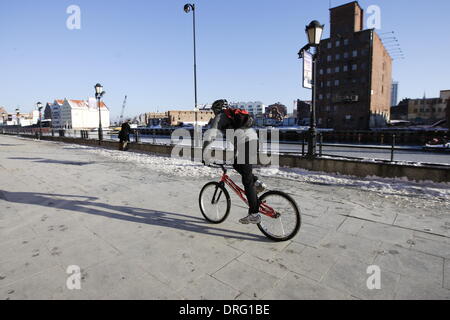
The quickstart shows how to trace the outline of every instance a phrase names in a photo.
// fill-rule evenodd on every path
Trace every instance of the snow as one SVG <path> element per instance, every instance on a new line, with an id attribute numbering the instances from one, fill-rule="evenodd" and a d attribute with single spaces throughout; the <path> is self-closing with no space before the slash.
<path id="1" fill-rule="evenodd" d="M 257 175 L 261 177 L 287 179 L 299 182 L 352 188 L 370 191 L 387 196 L 418 196 L 435 199 L 436 197 L 441 198 L 446 201 L 450 199 L 450 184 L 425 181 L 419 183 L 408 181 L 407 178 L 395 179 L 372 177 L 360 178 L 335 174 L 313 172 L 301 169 L 291 168 L 262 167 L 255 170 Z M 148 168 L 162 174 L 188 178 L 211 179 L 220 177 L 221 173 L 220 169 L 208 167 L 183 159 L 173 158 L 156 155 L 105 149 L 95 147 L 75 145 L 68 145 L 64 144 L 65 149 L 82 149 L 88 152 L 109 158 L 115 161 L 130 163 Z"/>

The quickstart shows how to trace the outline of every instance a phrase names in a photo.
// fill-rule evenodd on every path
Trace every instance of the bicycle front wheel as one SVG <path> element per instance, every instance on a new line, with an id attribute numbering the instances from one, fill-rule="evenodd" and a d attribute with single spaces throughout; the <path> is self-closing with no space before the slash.
<path id="1" fill-rule="evenodd" d="M 262 220 L 258 227 L 263 234 L 270 239 L 276 241 L 286 241 L 291 239 L 296 236 L 301 226 L 301 218 L 300 211 L 294 199 L 285 193 L 277 191 L 270 191 L 263 195 L 260 199 L 261 202 L 275 211 L 277 215 L 276 217 L 271 217 L 261 214 Z"/>
<path id="2" fill-rule="evenodd" d="M 200 209 L 202 214 L 207 221 L 211 223 L 218 224 L 224 222 L 227 218 L 230 212 L 231 205 L 231 201 L 230 196 L 228 192 L 222 184 L 216 182 L 212 182 L 205 185 L 200 193 L 199 200 Z"/>

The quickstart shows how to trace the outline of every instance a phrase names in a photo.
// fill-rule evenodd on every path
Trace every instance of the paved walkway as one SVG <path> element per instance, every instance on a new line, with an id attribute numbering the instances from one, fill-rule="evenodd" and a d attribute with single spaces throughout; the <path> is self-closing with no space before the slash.
<path id="1" fill-rule="evenodd" d="M 450 199 L 370 192 L 346 185 L 309 183 L 270 177 L 266 181 L 271 188 L 286 190 L 294 196 L 302 208 L 304 222 L 300 233 L 292 242 L 274 243 L 265 239 L 256 227 L 239 225 L 237 221 L 246 211 L 240 207 L 233 207 L 229 220 L 220 226 L 208 225 L 201 217 L 198 207 L 198 191 L 211 178 L 184 178 L 155 171 L 150 168 L 57 143 L 36 141 L 0 136 L 0 299 L 450 299 Z M 81 290 L 68 290 L 66 269 L 74 264 L 82 269 Z M 381 290 L 369 290 L 367 268 L 374 265 L 381 269 Z"/>

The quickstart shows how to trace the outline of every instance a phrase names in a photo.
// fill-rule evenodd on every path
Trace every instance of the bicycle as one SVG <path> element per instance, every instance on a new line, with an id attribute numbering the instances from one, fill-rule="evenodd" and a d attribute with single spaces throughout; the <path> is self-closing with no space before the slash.
<path id="1" fill-rule="evenodd" d="M 291 240 L 299 232 L 301 225 L 301 216 L 300 211 L 294 199 L 284 192 L 278 191 L 269 191 L 260 196 L 260 212 L 262 220 L 258 227 L 263 234 L 270 239 L 278 242 Z M 225 186 L 227 186 L 232 189 L 241 200 L 248 206 L 248 201 L 244 190 L 237 185 L 228 175 L 228 171 L 224 165 L 217 165 L 224 171 L 220 182 L 211 182 L 206 184 L 202 189 L 200 193 L 199 200 L 200 209 L 203 216 L 208 222 L 215 224 L 223 223 L 229 215 L 231 207 L 231 200 L 230 195 Z"/>

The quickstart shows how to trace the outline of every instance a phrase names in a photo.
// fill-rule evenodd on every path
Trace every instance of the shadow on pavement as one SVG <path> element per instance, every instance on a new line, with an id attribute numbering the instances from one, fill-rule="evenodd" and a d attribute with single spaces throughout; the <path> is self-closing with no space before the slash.
<path id="1" fill-rule="evenodd" d="M 60 209 L 68 210 L 76 212 L 101 216 L 109 218 L 132 222 L 175 229 L 221 237 L 264 242 L 270 241 L 262 235 L 252 235 L 242 232 L 213 227 L 201 218 L 176 213 L 172 213 L 126 206 L 119 206 L 96 202 L 99 198 L 93 197 L 54 194 L 33 193 L 25 192 L 11 192 L 0 190 L 0 198 L 12 203 L 16 203 L 46 207 L 50 208 L 54 207 Z"/>
<path id="2" fill-rule="evenodd" d="M 93 164 L 95 162 L 86 162 L 70 161 L 58 160 L 39 158 L 29 158 L 15 157 L 11 157 L 7 159 L 14 160 L 27 160 L 40 163 L 59 164 L 68 165 L 81 166 Z"/>

